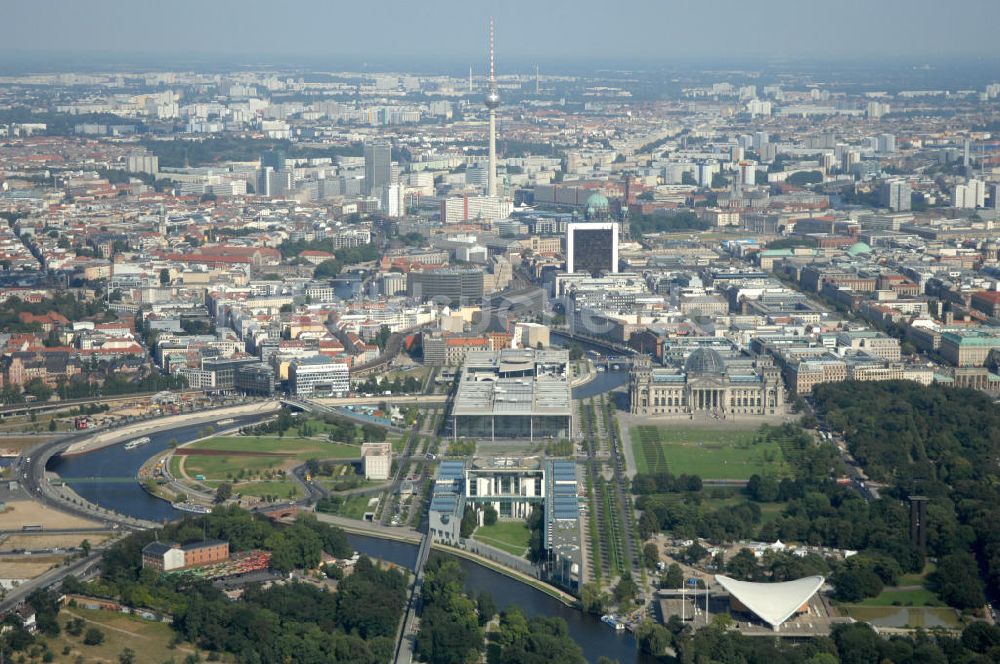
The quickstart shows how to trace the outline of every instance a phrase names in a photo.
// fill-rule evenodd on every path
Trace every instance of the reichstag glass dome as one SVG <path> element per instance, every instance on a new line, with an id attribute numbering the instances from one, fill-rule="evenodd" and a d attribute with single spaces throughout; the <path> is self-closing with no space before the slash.
<path id="1" fill-rule="evenodd" d="M 725 364 L 721 356 L 716 350 L 709 348 L 698 348 L 688 356 L 685 362 L 684 367 L 685 372 L 689 374 L 721 374 L 725 373 Z"/>

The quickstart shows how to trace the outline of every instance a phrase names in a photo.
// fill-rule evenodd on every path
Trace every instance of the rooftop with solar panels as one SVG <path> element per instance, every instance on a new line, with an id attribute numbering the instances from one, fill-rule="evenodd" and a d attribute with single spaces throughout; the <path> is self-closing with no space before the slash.
<path id="1" fill-rule="evenodd" d="M 431 535 L 434 540 L 463 548 L 472 544 L 461 537 L 461 521 L 467 510 L 475 510 L 482 526 L 481 512 L 491 506 L 495 509 L 501 521 L 527 520 L 537 505 L 544 509 L 542 539 L 547 556 L 540 566 L 540 572 L 551 581 L 566 588 L 575 589 L 579 584 L 582 556 L 580 542 L 580 501 L 576 462 L 571 460 L 551 460 L 540 457 L 504 455 L 476 457 L 463 461 L 451 460 L 441 462 L 435 477 L 429 513 Z M 475 543 L 477 552 L 482 553 L 483 543 Z"/>

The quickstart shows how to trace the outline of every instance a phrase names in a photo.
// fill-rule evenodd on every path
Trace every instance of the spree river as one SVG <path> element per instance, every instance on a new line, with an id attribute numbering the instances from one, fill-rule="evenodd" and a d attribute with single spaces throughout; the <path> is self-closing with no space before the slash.
<path id="1" fill-rule="evenodd" d="M 149 495 L 140 485 L 137 479 L 138 472 L 143 463 L 152 456 L 169 448 L 172 439 L 181 444 L 200 438 L 204 429 L 210 422 L 176 428 L 164 432 L 148 434 L 151 442 L 132 450 L 125 450 L 122 442 L 83 454 L 66 457 L 56 456 L 49 461 L 47 469 L 55 472 L 77 493 L 86 500 L 125 515 L 153 521 L 160 521 L 181 518 L 185 513 L 175 509 L 167 502 Z M 260 415 L 233 418 L 222 426 L 226 428 L 244 426 L 260 420 Z"/>
<path id="2" fill-rule="evenodd" d="M 53 457 L 47 468 L 55 472 L 82 497 L 101 506 L 129 516 L 155 521 L 171 520 L 185 516 L 165 501 L 150 496 L 137 484 L 136 475 L 145 460 L 169 447 L 171 439 L 180 444 L 199 438 L 206 424 L 200 424 L 149 435 L 151 442 L 128 452 L 119 444 L 72 457 Z M 526 584 L 465 559 L 455 557 L 466 574 L 466 590 L 474 595 L 482 591 L 490 591 L 500 609 L 516 605 L 528 616 L 542 615 L 562 618 L 567 622 L 570 635 L 581 648 L 587 660 L 593 664 L 601 655 L 624 664 L 653 662 L 638 653 L 634 637 L 627 632 L 616 633 L 596 617 L 566 606 L 561 602 Z M 348 534 L 351 544 L 360 553 L 413 569 L 417 554 L 417 545 L 353 534 Z M 624 371 L 603 371 L 588 384 L 574 390 L 573 398 L 587 398 L 613 390 L 626 382 L 629 375 Z M 254 416 L 233 419 L 226 428 L 248 425 L 262 418 Z M 358 282 L 351 282 L 344 290 L 357 290 Z M 586 350 L 592 347 L 583 341 L 582 345 Z M 554 337 L 556 343 L 562 340 Z"/>
<path id="3" fill-rule="evenodd" d="M 587 660 L 593 664 L 601 655 L 616 660 L 622 664 L 632 664 L 646 661 L 638 652 L 634 637 L 628 632 L 616 633 L 596 617 L 567 606 L 550 596 L 535 588 L 463 558 L 454 557 L 466 574 L 465 590 L 473 595 L 485 590 L 491 594 L 501 610 L 509 606 L 517 606 L 529 617 L 539 615 L 563 618 L 567 623 L 570 635 L 581 648 Z M 368 556 L 381 559 L 412 569 L 416 561 L 417 545 L 349 533 L 348 538 L 354 549 Z"/>

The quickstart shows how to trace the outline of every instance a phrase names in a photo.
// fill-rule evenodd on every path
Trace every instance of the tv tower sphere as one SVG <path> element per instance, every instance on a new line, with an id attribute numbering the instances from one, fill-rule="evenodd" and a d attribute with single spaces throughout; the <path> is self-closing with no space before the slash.
<path id="1" fill-rule="evenodd" d="M 498 108 L 500 104 L 500 97 L 497 90 L 495 88 L 491 88 L 487 94 L 484 99 L 484 103 L 487 108 L 492 110 Z"/>

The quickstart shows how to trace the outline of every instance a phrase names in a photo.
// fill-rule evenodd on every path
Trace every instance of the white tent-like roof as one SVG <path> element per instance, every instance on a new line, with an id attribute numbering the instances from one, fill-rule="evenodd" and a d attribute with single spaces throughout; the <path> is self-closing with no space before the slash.
<path id="1" fill-rule="evenodd" d="M 825 580 L 823 576 L 811 576 L 787 582 L 767 583 L 745 582 L 721 575 L 716 575 L 715 580 L 732 596 L 756 615 L 775 629 L 787 620 L 821 588 Z"/>

